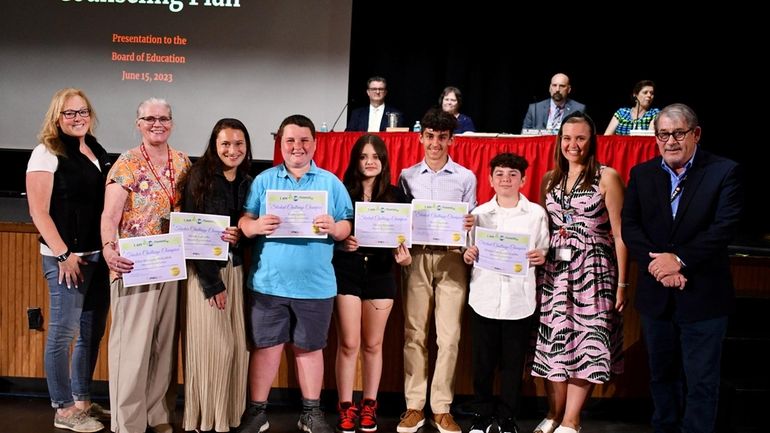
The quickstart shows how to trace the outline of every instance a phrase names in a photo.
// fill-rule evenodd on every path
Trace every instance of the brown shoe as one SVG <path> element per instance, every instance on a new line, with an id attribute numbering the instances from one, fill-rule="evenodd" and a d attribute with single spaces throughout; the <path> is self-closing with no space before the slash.
<path id="1" fill-rule="evenodd" d="M 433 415 L 432 423 L 437 430 L 441 433 L 461 433 L 461 428 L 454 420 L 450 413 L 441 413 Z"/>
<path id="2" fill-rule="evenodd" d="M 402 433 L 414 433 L 420 428 L 424 425 L 425 419 L 424 415 L 422 410 L 412 409 L 407 409 L 401 416 L 401 420 L 397 427 L 397 432 Z"/>

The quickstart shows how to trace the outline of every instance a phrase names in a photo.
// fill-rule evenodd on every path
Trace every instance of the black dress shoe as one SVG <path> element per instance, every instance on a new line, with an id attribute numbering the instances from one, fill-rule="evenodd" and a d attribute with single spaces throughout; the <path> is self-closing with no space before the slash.
<path id="1" fill-rule="evenodd" d="M 502 420 L 499 424 L 499 429 L 500 433 L 519 433 L 519 429 L 517 424 L 514 418 L 510 417 Z"/>

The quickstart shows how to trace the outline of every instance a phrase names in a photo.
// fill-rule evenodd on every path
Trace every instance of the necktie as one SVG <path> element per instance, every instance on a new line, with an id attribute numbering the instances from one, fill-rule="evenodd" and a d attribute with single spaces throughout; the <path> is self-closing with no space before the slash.
<path id="1" fill-rule="evenodd" d="M 554 113 L 552 117 L 547 126 L 547 129 L 557 129 L 560 127 L 562 119 L 563 113 L 563 107 L 556 106 Z"/>

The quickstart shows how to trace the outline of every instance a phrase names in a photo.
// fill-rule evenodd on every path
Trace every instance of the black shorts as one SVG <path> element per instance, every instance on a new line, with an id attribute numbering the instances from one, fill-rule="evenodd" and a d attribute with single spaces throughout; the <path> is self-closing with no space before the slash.
<path id="1" fill-rule="evenodd" d="M 393 268 L 394 262 L 389 250 L 383 250 L 383 253 L 375 254 L 335 252 L 333 262 L 337 284 L 337 294 L 342 295 L 354 295 L 364 300 L 371 299 L 394 299 L 396 292 L 396 283 Z"/>

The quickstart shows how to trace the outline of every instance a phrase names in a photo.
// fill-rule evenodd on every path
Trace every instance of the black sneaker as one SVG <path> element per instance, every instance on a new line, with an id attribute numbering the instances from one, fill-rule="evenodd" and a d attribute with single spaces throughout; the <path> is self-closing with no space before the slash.
<path id="1" fill-rule="evenodd" d="M 483 416 L 476 414 L 474 417 L 472 425 L 468 433 L 490 433 L 492 430 L 493 422 L 493 418 L 488 416 Z"/>
<path id="2" fill-rule="evenodd" d="M 324 418 L 324 413 L 318 408 L 314 408 L 311 410 L 306 412 L 302 412 L 298 421 L 297 424 L 298 429 L 307 433 L 333 433 L 333 431 Z"/>
<path id="3" fill-rule="evenodd" d="M 499 429 L 500 433 L 519 433 L 519 428 L 513 417 L 508 418 L 504 419 L 499 423 Z"/>
<path id="4" fill-rule="evenodd" d="M 264 404 L 257 405 L 249 403 L 242 417 L 240 426 L 236 429 L 238 433 L 261 433 L 267 431 L 270 426 L 267 417 L 266 408 Z"/>

